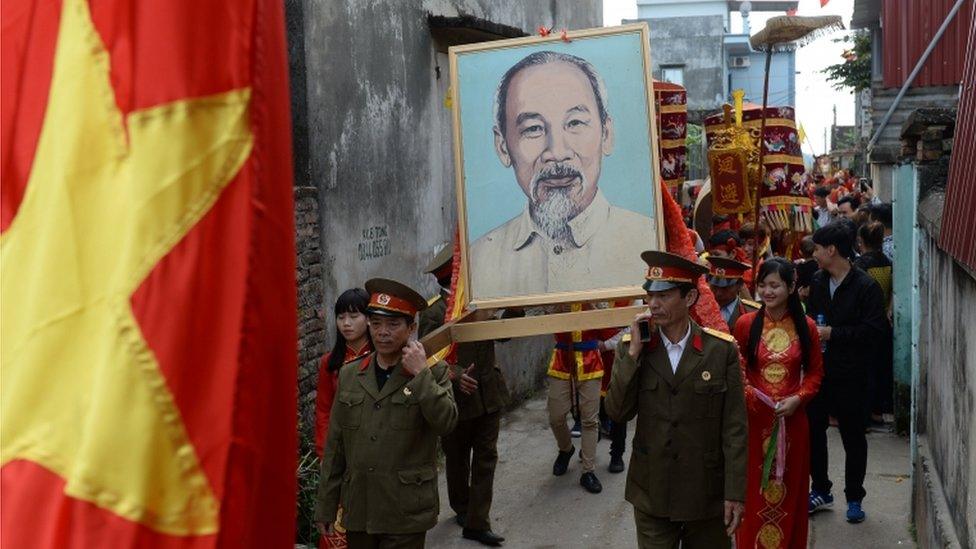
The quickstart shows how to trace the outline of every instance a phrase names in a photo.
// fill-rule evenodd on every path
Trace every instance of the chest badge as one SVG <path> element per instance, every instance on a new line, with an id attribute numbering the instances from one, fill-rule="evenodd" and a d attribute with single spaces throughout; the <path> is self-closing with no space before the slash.
<path id="1" fill-rule="evenodd" d="M 409 387 L 404 387 L 403 390 L 403 394 L 408 397 L 412 395 L 412 392 Z"/>
<path id="2" fill-rule="evenodd" d="M 709 381 L 712 377 L 710 372 L 706 370 L 702 372 L 701 377 L 703 381 Z"/>

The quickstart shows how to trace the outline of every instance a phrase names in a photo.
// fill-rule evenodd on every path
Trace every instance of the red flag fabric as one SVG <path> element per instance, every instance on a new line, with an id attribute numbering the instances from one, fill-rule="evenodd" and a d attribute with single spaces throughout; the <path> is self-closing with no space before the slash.
<path id="1" fill-rule="evenodd" d="M 689 260 L 694 261 L 698 260 L 689 232 L 684 223 L 680 207 L 668 191 L 668 187 L 662 182 L 661 189 L 667 251 L 684 257 Z M 712 292 L 704 277 L 700 277 L 698 283 L 699 298 L 692 310 L 692 316 L 700 326 L 709 328 L 729 333 L 728 326 L 721 315 L 720 310 Z"/>
<path id="2" fill-rule="evenodd" d="M 0 468 L 0 546 L 21 548 L 128 547 L 292 547 L 294 538 L 296 442 L 296 297 L 288 79 L 283 4 L 268 0 L 244 0 L 222 3 L 177 0 L 37 1 L 3 2 L 0 222 L 2 369 L 3 434 Z"/>
<path id="3" fill-rule="evenodd" d="M 820 3 L 822 8 L 826 6 L 828 4 L 829 0 L 820 0 Z"/>

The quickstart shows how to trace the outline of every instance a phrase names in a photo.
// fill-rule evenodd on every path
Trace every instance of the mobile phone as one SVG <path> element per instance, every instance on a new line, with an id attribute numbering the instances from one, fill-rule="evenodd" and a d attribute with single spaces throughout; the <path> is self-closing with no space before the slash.
<path id="1" fill-rule="evenodd" d="M 650 321 L 646 319 L 638 322 L 639 337 L 639 341 L 643 343 L 650 341 L 651 337 Z"/>
<path id="2" fill-rule="evenodd" d="M 867 192 L 868 190 L 871 186 L 869 182 L 868 178 L 860 178 L 859 181 L 860 190 L 863 194 L 863 192 Z"/>

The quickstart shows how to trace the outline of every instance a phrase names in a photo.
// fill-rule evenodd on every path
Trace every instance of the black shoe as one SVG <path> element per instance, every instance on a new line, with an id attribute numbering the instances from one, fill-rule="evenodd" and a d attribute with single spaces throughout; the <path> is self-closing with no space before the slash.
<path id="1" fill-rule="evenodd" d="M 625 467 L 624 462 L 621 456 L 611 456 L 610 463 L 607 470 L 611 473 L 619 473 L 624 471 Z"/>
<path id="2" fill-rule="evenodd" d="M 595 494 L 602 492 L 602 485 L 593 472 L 585 472 L 580 479 L 580 485 L 582 486 L 588 491 Z"/>
<path id="3" fill-rule="evenodd" d="M 465 528 L 462 533 L 463 538 L 477 541 L 485 545 L 492 546 L 500 546 L 505 540 L 505 538 L 496 534 L 490 530 L 477 530 Z"/>
<path id="4" fill-rule="evenodd" d="M 566 473 L 570 460 L 575 452 L 575 447 L 570 450 L 565 452 L 559 451 L 558 455 L 553 465 L 553 475 L 560 476 Z"/>
<path id="5" fill-rule="evenodd" d="M 455 518 L 455 522 L 456 522 L 458 526 L 464 527 L 465 521 L 465 517 L 464 515 L 459 513 L 460 514 L 456 514 Z"/>
<path id="6" fill-rule="evenodd" d="M 580 420 L 576 420 L 573 426 L 570 431 L 571 437 L 574 438 L 580 438 L 582 433 Z"/>

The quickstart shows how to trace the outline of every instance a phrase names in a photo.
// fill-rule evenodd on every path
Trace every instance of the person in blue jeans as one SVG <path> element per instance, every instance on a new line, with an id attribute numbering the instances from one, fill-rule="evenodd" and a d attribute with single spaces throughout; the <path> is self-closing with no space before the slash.
<path id="1" fill-rule="evenodd" d="M 832 506 L 834 497 L 831 492 L 832 484 L 827 473 L 828 455 L 826 430 L 830 416 L 836 417 L 845 453 L 845 494 L 848 505 L 847 520 L 851 523 L 861 523 L 866 516 L 861 504 L 866 495 L 863 484 L 866 472 L 867 452 L 865 402 L 868 397 L 868 375 L 874 347 L 870 343 L 883 337 L 886 331 L 885 305 L 882 291 L 875 280 L 851 263 L 855 230 L 852 221 L 839 220 L 817 230 L 812 237 L 815 245 L 813 254 L 821 269 L 812 278 L 806 312 L 811 318 L 824 320 L 818 328 L 820 341 L 824 343 L 824 377 L 819 394 L 808 404 L 807 413 L 810 427 L 811 475 L 812 483 L 809 501 L 809 513 Z"/>

